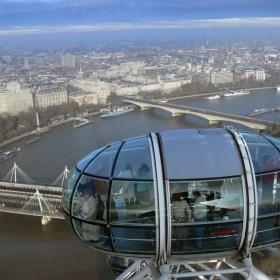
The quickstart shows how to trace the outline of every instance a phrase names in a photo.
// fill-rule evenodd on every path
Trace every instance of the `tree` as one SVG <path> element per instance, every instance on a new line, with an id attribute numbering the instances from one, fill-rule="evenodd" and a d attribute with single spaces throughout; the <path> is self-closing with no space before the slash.
<path id="1" fill-rule="evenodd" d="M 15 123 L 11 120 L 13 119 L 9 119 L 6 124 L 5 129 L 4 129 L 6 133 L 14 129 L 15 129 Z"/>
<path id="2" fill-rule="evenodd" d="M 17 126 L 21 125 L 25 126 L 26 129 L 29 130 L 37 124 L 36 113 L 37 112 L 33 111 L 31 112 L 21 112 L 17 117 Z"/>
<path id="3" fill-rule="evenodd" d="M 107 104 L 121 105 L 122 104 L 122 100 L 116 93 L 112 92 L 111 92 L 109 96 L 107 98 Z"/>
<path id="4" fill-rule="evenodd" d="M 75 116 L 77 111 L 79 111 L 79 104 L 76 102 L 73 101 L 69 103 L 67 109 L 67 113 L 69 116 L 70 117 L 71 117 Z"/>

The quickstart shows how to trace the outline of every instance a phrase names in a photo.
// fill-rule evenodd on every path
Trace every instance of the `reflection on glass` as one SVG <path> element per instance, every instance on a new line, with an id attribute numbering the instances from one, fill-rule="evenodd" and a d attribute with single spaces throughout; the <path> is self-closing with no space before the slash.
<path id="1" fill-rule="evenodd" d="M 184 193 L 176 192 L 174 192 L 172 198 L 172 206 L 171 211 L 172 219 L 172 223 L 184 223 L 191 222 L 191 211 L 188 203 L 184 198 Z M 185 227 L 173 227 L 172 232 L 172 239 L 179 240 L 180 240 L 184 239 L 188 237 L 188 229 Z M 181 251 L 183 248 L 183 242 L 175 242 L 174 244 L 174 248 L 179 247 Z"/>
<path id="2" fill-rule="evenodd" d="M 271 214 L 278 213 L 280 212 L 280 172 L 278 171 L 279 172 L 274 172 L 266 173 L 262 175 L 256 176 L 256 180 L 258 188 L 258 216 L 262 216 Z"/>
<path id="3" fill-rule="evenodd" d="M 280 151 L 280 139 L 278 138 L 273 137 L 271 136 L 265 135 L 265 137 L 269 140 L 275 145 L 277 146 Z"/>
<path id="4" fill-rule="evenodd" d="M 132 187 L 128 188 L 132 182 L 128 181 L 114 181 L 112 185 L 111 195 L 115 198 L 116 202 L 122 205 L 134 205 L 135 201 L 135 187 Z M 118 177 L 128 179 L 132 179 L 134 175 L 133 174 L 132 168 L 131 164 L 127 163 L 125 167 L 124 171 L 120 172 L 122 173 L 118 175 Z"/>
<path id="5" fill-rule="evenodd" d="M 151 183 L 147 182 L 134 181 L 136 182 L 132 182 L 124 189 L 124 193 L 126 194 L 130 192 L 130 189 L 133 189 L 135 192 L 135 204 L 138 205 L 139 205 L 145 195 L 153 192 L 153 190 L 151 186 Z M 145 173 L 144 172 L 142 177 L 141 175 L 141 178 L 146 177 Z M 139 178 L 140 177 L 136 178 L 139 179 Z"/>
<path id="6" fill-rule="evenodd" d="M 155 240 L 156 234 L 155 227 L 150 227 L 144 226 L 140 228 L 138 227 L 133 227 L 133 229 L 128 227 L 126 228 L 122 228 L 114 227 L 112 230 L 114 237 L 114 247 L 117 252 L 125 252 L 142 253 L 155 254 L 156 244 Z"/>
<path id="7" fill-rule="evenodd" d="M 107 249 L 111 248 L 111 241 L 113 237 L 111 235 L 110 224 L 113 224 L 117 222 L 119 218 L 119 212 L 117 208 L 116 209 L 116 204 L 114 199 L 112 196 L 111 200 L 108 196 L 108 189 L 106 186 L 106 189 L 100 193 L 98 193 L 98 200 L 96 218 L 96 222 L 100 223 L 101 234 L 102 236 L 100 244 L 102 247 Z M 104 183 L 107 185 L 108 183 L 109 182 L 101 181 Z M 100 184 L 101 180 L 98 180 Z"/>
<path id="8" fill-rule="evenodd" d="M 245 140 L 248 146 L 253 163 L 254 168 L 256 174 L 263 171 L 272 171 L 279 168 L 278 164 L 278 160 L 280 155 L 279 151 L 271 142 L 267 140 L 267 138 L 271 140 L 272 140 L 272 138 L 263 136 L 263 135 L 248 133 L 243 132 L 241 133 Z"/>
<path id="9" fill-rule="evenodd" d="M 194 252 L 199 252 L 204 253 L 207 251 L 211 252 L 218 251 L 225 251 L 238 248 L 240 240 L 242 229 L 242 221 L 237 222 L 233 223 L 227 223 L 222 220 L 220 224 L 216 223 L 212 225 L 204 224 L 204 236 L 196 236 L 196 227 L 193 222 L 192 225 L 172 225 L 172 231 L 183 230 L 187 233 L 187 237 L 177 238 L 172 237 L 171 244 L 171 254 L 188 254 Z M 201 249 L 195 245 L 198 244 L 201 243 Z"/>
<path id="10" fill-rule="evenodd" d="M 275 175 L 274 173 L 270 173 L 270 174 L 263 175 L 261 176 L 262 182 L 262 194 L 261 198 L 259 202 L 260 210 L 260 214 L 266 214 L 274 212 L 273 199 L 274 179 Z"/>
<path id="11" fill-rule="evenodd" d="M 84 196 L 79 199 L 75 200 L 74 199 L 73 208 L 73 214 L 77 217 L 84 220 L 95 220 L 97 208 L 97 201 L 93 196 L 92 190 L 88 189 L 84 189 Z M 83 240 L 88 241 L 95 242 L 99 241 L 99 234 L 100 230 L 98 225 L 89 224 L 89 223 L 82 222 L 82 236 Z"/>
<path id="12" fill-rule="evenodd" d="M 114 172 L 114 177 L 123 178 L 141 177 L 142 175 L 137 173 L 141 173 L 141 166 L 147 174 L 146 174 L 149 179 L 153 178 L 151 159 L 151 156 L 149 140 L 147 136 L 140 138 L 135 140 L 127 141 L 122 147 L 118 157 Z"/>
<path id="13" fill-rule="evenodd" d="M 94 159 L 85 170 L 85 174 L 86 173 L 90 175 L 102 177 L 107 177 L 107 178 L 111 176 L 111 170 L 113 166 L 115 159 L 116 155 L 121 144 L 122 143 L 118 143 L 111 146 L 104 150 L 95 158 Z"/>
<path id="14" fill-rule="evenodd" d="M 278 173 L 277 171 L 276 179 L 275 188 L 273 192 L 274 198 L 274 205 L 275 203 L 274 211 L 276 212 L 280 212 L 280 170 Z"/>
<path id="15" fill-rule="evenodd" d="M 100 240 L 102 236 L 100 234 L 100 227 L 97 225 L 95 225 L 87 223 L 74 220 L 74 227 L 77 233 L 81 239 L 91 245 L 96 246 L 99 244 L 99 240 Z"/>
<path id="16" fill-rule="evenodd" d="M 77 166 L 78 169 L 82 171 L 95 156 L 103 150 L 106 148 L 104 147 L 101 148 L 97 150 L 96 150 L 85 157 L 78 162 L 76 166 Z"/>
<path id="17" fill-rule="evenodd" d="M 131 259 L 117 256 L 112 255 L 108 255 L 107 258 L 107 264 L 111 269 L 112 273 L 116 275 L 119 275 L 131 265 L 135 262 L 135 259 Z"/>
<path id="18" fill-rule="evenodd" d="M 89 176 L 85 176 L 83 175 L 80 179 L 79 183 L 77 185 L 77 189 L 76 191 L 81 195 L 79 196 L 83 196 L 86 189 L 90 189 L 91 190 L 94 197 L 96 198 L 96 187 L 93 178 Z"/>
<path id="19" fill-rule="evenodd" d="M 277 217 L 262 219 L 263 220 L 258 220 L 256 238 L 255 238 L 253 246 L 262 245 L 263 245 L 279 241 L 280 231 L 280 216 L 275 216 Z"/>
<path id="20" fill-rule="evenodd" d="M 118 222 L 123 223 L 155 223 L 155 215 L 154 192 L 153 185 L 151 182 L 123 181 L 113 181 L 112 186 L 111 195 L 115 202 L 117 208 L 119 212 L 119 218 Z"/>
<path id="21" fill-rule="evenodd" d="M 116 205 L 114 200 L 112 197 L 109 201 L 108 194 L 106 193 L 104 193 L 100 195 L 100 200 L 98 203 L 96 219 L 102 221 L 108 221 L 109 218 L 110 223 L 113 223 L 118 221 L 118 210 L 116 209 Z M 108 208 L 109 210 L 109 216 L 108 213 Z"/>
<path id="22" fill-rule="evenodd" d="M 63 188 L 65 190 L 70 189 L 68 190 L 72 190 L 74 187 L 76 183 L 77 179 L 80 174 L 74 167 L 69 174 L 67 180 L 64 181 Z"/>
<path id="23" fill-rule="evenodd" d="M 99 179 L 93 179 L 96 191 L 96 195 L 98 198 L 99 201 L 100 199 L 100 195 L 103 194 L 107 194 L 108 192 L 108 190 L 109 182 L 105 180 Z"/>
<path id="24" fill-rule="evenodd" d="M 74 167 L 68 176 L 67 180 L 64 181 L 62 195 L 62 206 L 64 210 L 68 213 L 70 213 L 70 202 L 72 191 L 76 183 L 77 179 L 80 174 Z"/>
<path id="25" fill-rule="evenodd" d="M 166 167 L 166 177 L 170 180 L 175 180 L 189 178 L 205 178 L 231 176 L 242 173 L 240 162 L 240 156 L 234 140 L 228 131 L 221 129 L 210 130 L 196 129 L 189 129 L 187 130 L 164 131 L 160 133 L 161 140 L 163 145 L 164 163 Z"/>
<path id="26" fill-rule="evenodd" d="M 171 252 L 173 253 L 206 250 L 212 251 L 219 250 L 237 249 L 239 244 L 242 228 L 243 206 L 243 197 L 241 179 L 240 177 L 227 179 L 192 181 L 179 181 L 170 183 L 170 194 L 172 233 Z"/>

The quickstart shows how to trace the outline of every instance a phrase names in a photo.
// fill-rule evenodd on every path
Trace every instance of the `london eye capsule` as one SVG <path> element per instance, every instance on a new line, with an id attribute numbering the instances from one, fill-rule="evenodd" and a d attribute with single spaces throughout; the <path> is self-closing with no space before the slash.
<path id="1" fill-rule="evenodd" d="M 243 256 L 248 257 L 252 251 L 268 247 L 280 241 L 280 139 L 252 132 L 241 132 L 231 129 L 213 128 L 215 129 L 193 129 L 175 130 L 153 133 L 117 142 L 103 147 L 91 153 L 78 162 L 69 175 L 63 189 L 62 206 L 67 220 L 79 238 L 89 246 L 115 256 L 139 260 L 143 259 L 162 264 L 189 260 L 208 261 L 212 259 Z"/>

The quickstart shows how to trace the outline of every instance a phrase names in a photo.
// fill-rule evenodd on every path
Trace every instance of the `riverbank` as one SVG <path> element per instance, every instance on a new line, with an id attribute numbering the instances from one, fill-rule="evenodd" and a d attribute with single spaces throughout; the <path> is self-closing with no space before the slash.
<path id="1" fill-rule="evenodd" d="M 217 95 L 218 93 L 218 95 L 226 93 L 226 91 L 220 91 L 216 92 L 206 93 L 190 95 L 177 97 L 169 98 L 166 99 L 170 100 L 177 100 L 186 98 L 203 97 L 204 97 L 212 95 Z M 273 88 L 278 89 L 275 87 L 262 87 L 260 88 L 247 88 L 248 91 L 255 91 L 260 90 L 275 89 Z"/>
<path id="2" fill-rule="evenodd" d="M 27 138 L 27 137 L 35 135 L 39 133 L 42 134 L 46 133 L 52 130 L 51 129 L 50 127 L 45 127 L 47 128 L 42 128 L 44 129 L 24 133 L 9 140 L 7 140 L 0 144 L 0 148 L 4 147 L 10 144 L 19 140 Z"/>
<path id="3" fill-rule="evenodd" d="M 12 143 L 25 138 L 38 134 L 38 133 L 43 134 L 47 132 L 50 132 L 53 127 L 59 126 L 63 124 L 66 124 L 70 122 L 74 121 L 74 118 L 70 118 L 53 124 L 50 124 L 49 126 L 41 128 L 38 130 L 33 131 L 24 133 L 9 140 L 7 140 L 0 144 L 0 148 L 2 148 L 11 144 Z M 102 113 L 98 112 L 94 112 L 83 116 L 81 116 L 85 118 L 88 117 L 95 115 L 99 115 Z"/>
<path id="4" fill-rule="evenodd" d="M 213 92 L 209 93 L 197 94 L 185 96 L 175 97 L 171 98 L 167 98 L 167 102 L 170 100 L 178 100 L 187 98 L 204 97 L 218 94 L 222 94 L 226 92 L 227 91 L 220 91 L 218 92 Z M 37 131 L 32 131 L 32 132 L 21 134 L 23 135 L 17 136 L 9 140 L 7 140 L 0 144 L 0 148 L 4 147 L 11 144 L 12 143 L 25 138 L 29 136 L 31 136 L 39 132 Z M 52 124 L 45 128 L 42 128 L 40 131 L 41 134 L 50 131 L 52 127 L 55 127 L 63 124 L 68 123 L 74 120 L 74 118 L 70 118 L 60 122 Z M 253 91 L 261 90 L 274 89 L 278 89 L 275 87 L 263 87 L 259 88 L 249 88 L 246 90 Z M 101 112 L 96 112 L 82 116 L 81 117 L 87 118 L 87 117 L 101 114 Z"/>

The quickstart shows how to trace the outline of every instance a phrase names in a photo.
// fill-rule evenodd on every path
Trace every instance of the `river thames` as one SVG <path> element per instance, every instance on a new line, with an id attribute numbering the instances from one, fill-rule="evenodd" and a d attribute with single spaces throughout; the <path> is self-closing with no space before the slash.
<path id="1" fill-rule="evenodd" d="M 0 279 L 50 279 L 54 280 L 59 279 L 115 279 L 106 264 L 106 254 L 97 252 L 84 245 L 67 226 L 64 220 L 53 219 L 47 226 L 41 226 L 40 217 L 19 215 L 0 212 L 1 229 L 0 234 Z M 4 148 L 8 149 L 14 146 L 22 148 L 20 152 L 12 157 L 0 163 L 0 175 L 1 179 L 12 169 L 14 162 L 37 183 L 52 184 L 63 171 L 66 165 L 69 170 L 83 157 L 92 151 L 111 142 L 144 134 L 150 132 L 156 132 L 166 130 L 190 128 L 202 128 L 209 127 L 206 120 L 190 115 L 186 115 L 172 118 L 170 113 L 159 109 L 140 111 L 137 107 L 133 112 L 119 117 L 101 120 L 100 115 L 94 116 L 95 123 L 73 129 L 73 121 L 53 128 L 50 132 L 43 134 L 41 140 L 30 145 L 24 145 L 22 140 L 13 143 Z M 280 94 L 274 89 L 253 91 L 248 95 L 229 97 L 224 97 L 214 100 L 206 100 L 202 97 L 191 97 L 178 100 L 172 100 L 168 102 L 205 109 L 230 113 L 244 116 L 256 109 L 280 107 Z M 258 118 L 273 121 L 280 121 L 280 111 L 257 116 Z M 230 125 L 237 129 L 251 131 L 249 128 L 231 123 L 222 123 L 221 126 Z"/>

